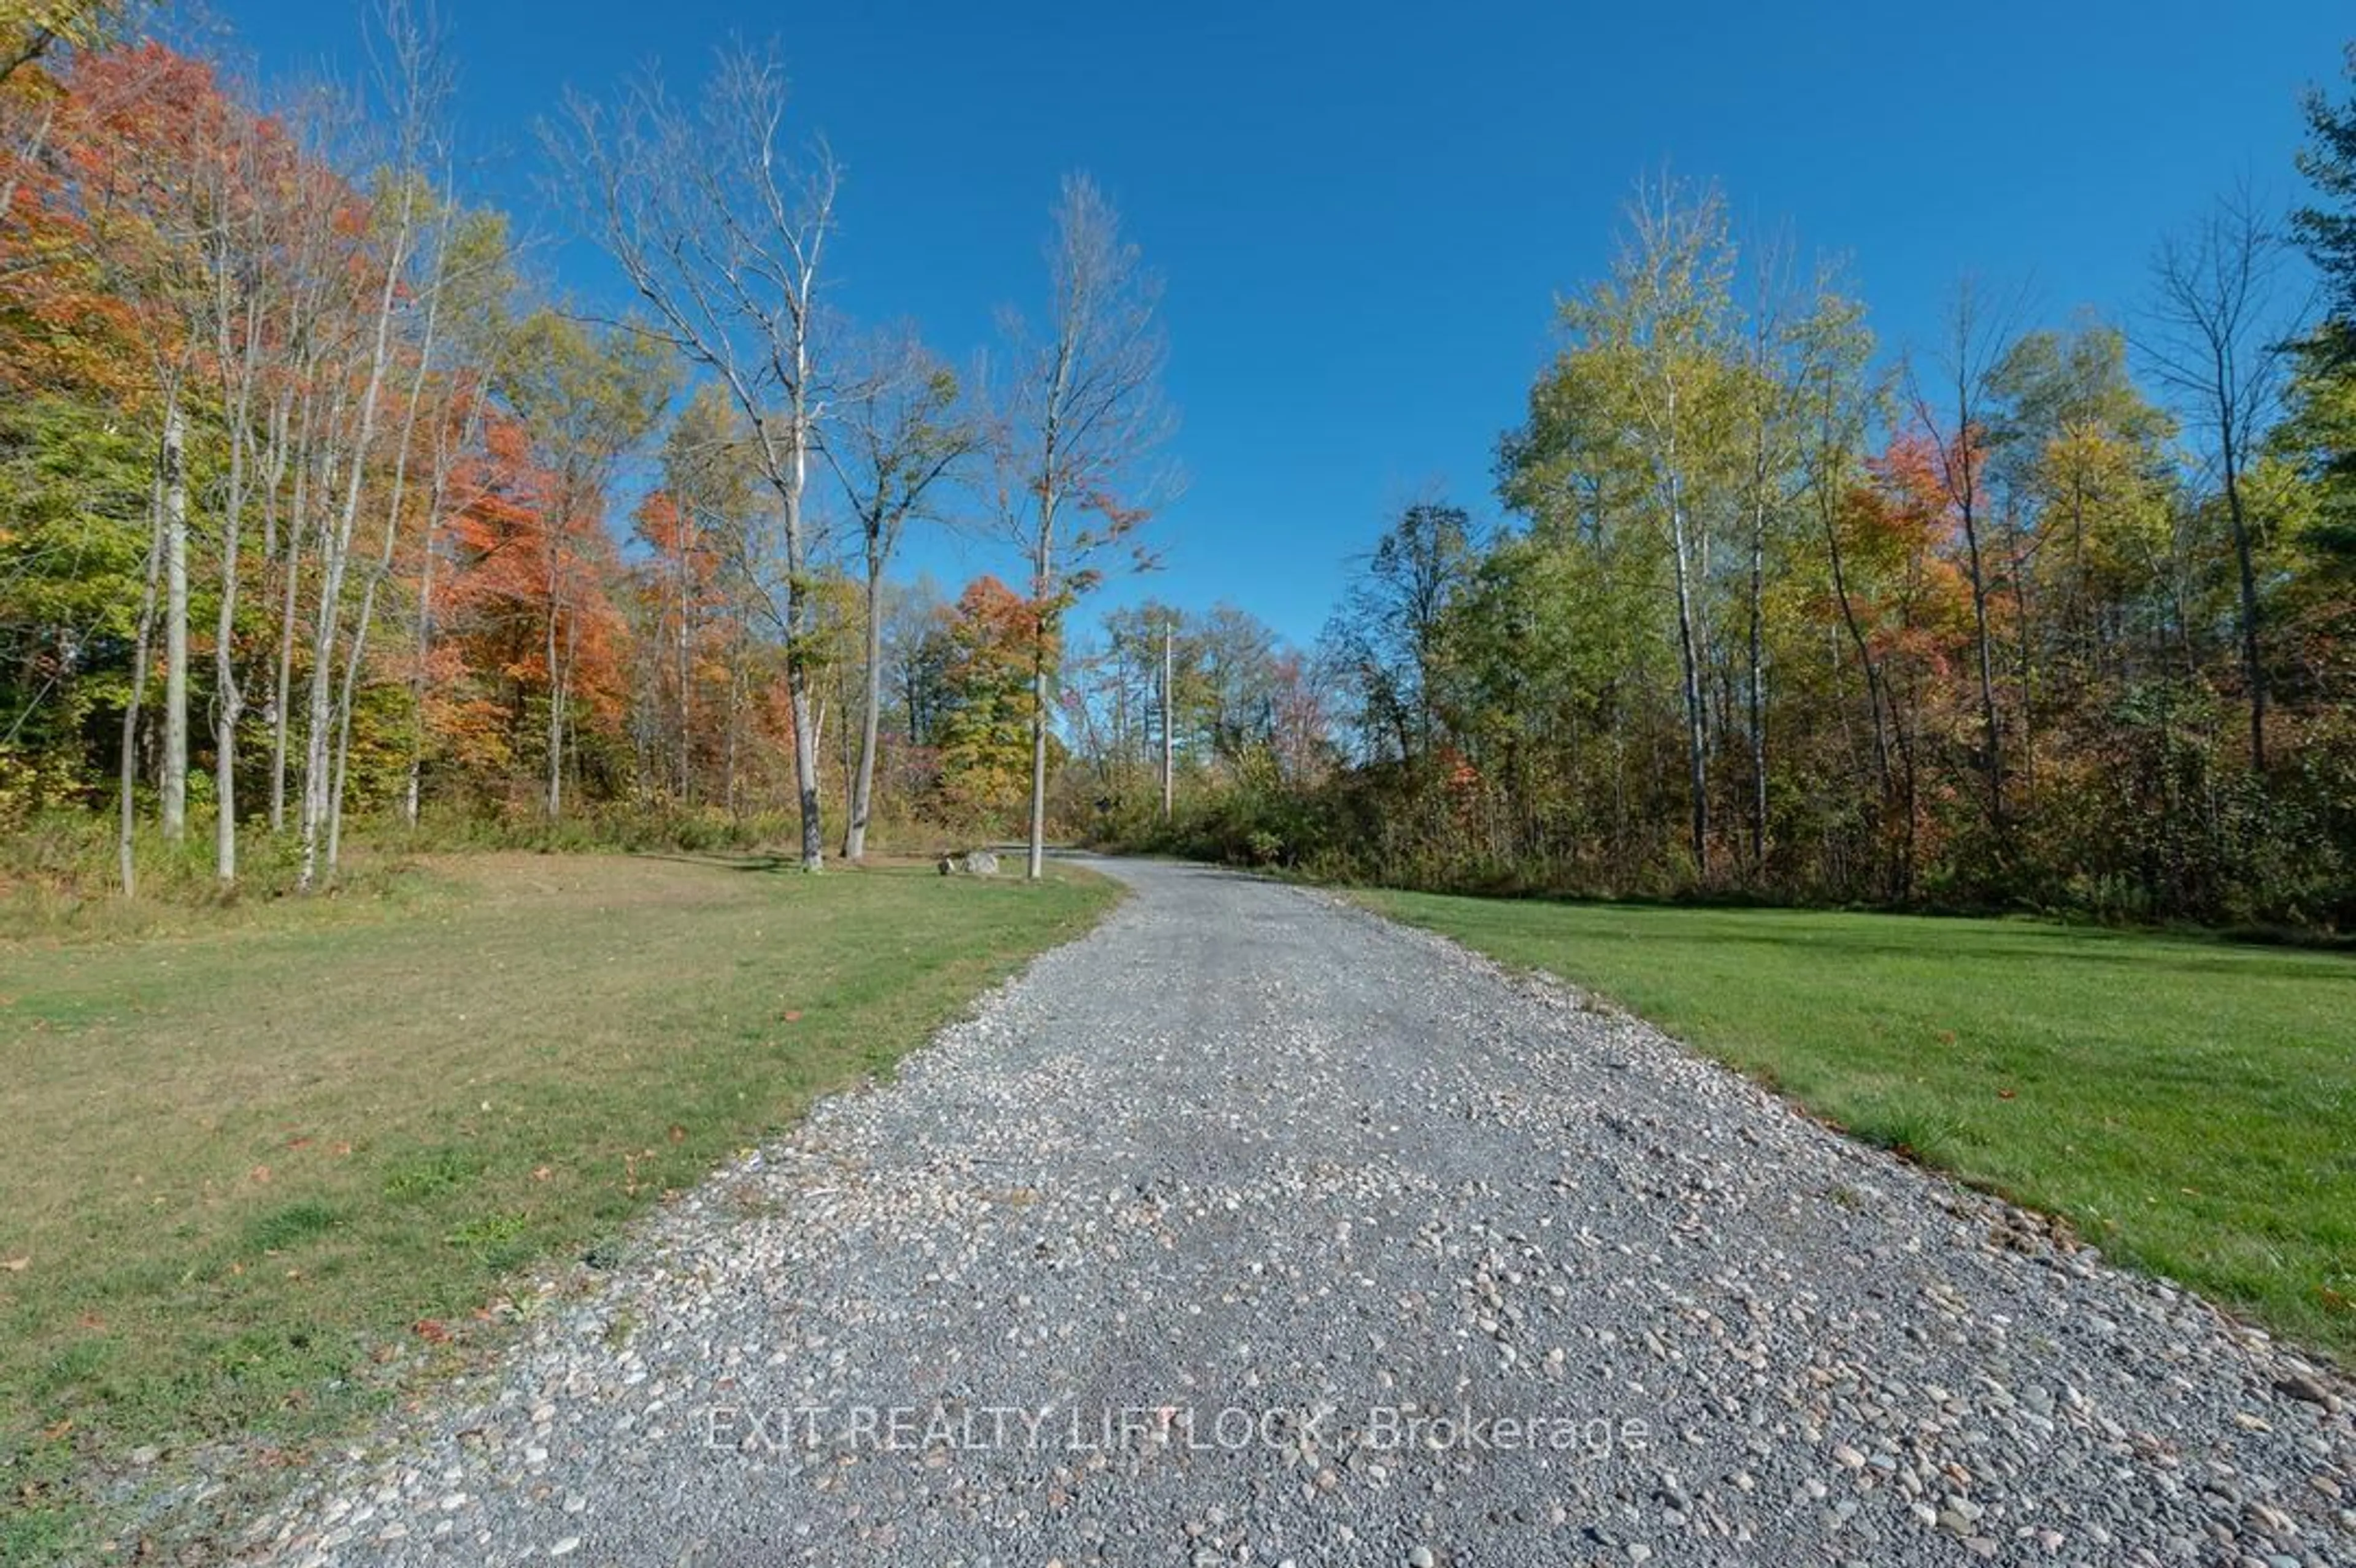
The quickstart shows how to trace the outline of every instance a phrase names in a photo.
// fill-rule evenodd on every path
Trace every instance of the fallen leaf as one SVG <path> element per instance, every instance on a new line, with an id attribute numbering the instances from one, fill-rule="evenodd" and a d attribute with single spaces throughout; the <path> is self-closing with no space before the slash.
<path id="1" fill-rule="evenodd" d="M 546 1181 L 551 1179 L 552 1172 L 550 1167 L 543 1165 L 534 1168 L 530 1174 L 532 1179 L 536 1181 Z"/>
<path id="2" fill-rule="evenodd" d="M 267 1165 L 257 1165 L 249 1173 L 250 1179 L 257 1184 L 266 1184 L 272 1180 L 272 1172 Z"/>
<path id="3" fill-rule="evenodd" d="M 12 1273 L 25 1272 L 30 1266 L 31 1259 L 28 1254 L 7 1259 L 0 1263 L 0 1266 Z"/>
<path id="4" fill-rule="evenodd" d="M 446 1342 L 451 1337 L 450 1329 L 441 1322 L 430 1318 L 417 1320 L 412 1326 L 412 1333 L 430 1343 L 437 1344 Z"/>
<path id="5" fill-rule="evenodd" d="M 1997 1093 L 1999 1099 L 2008 1101 L 2015 1098 L 2017 1092 L 2011 1088 L 1999 1089 Z"/>
<path id="6" fill-rule="evenodd" d="M 787 1010 L 782 1015 L 783 1020 L 788 1022 L 797 1022 L 800 1020 L 803 1015 L 800 1010 Z"/>
<path id="7" fill-rule="evenodd" d="M 687 1136 L 687 1131 L 683 1126 L 674 1123 L 669 1129 L 669 1138 L 674 1144 L 683 1142 Z"/>

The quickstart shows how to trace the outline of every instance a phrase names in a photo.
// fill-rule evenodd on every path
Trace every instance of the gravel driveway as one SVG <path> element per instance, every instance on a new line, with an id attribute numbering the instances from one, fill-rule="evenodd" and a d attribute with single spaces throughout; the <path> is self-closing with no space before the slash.
<path id="1" fill-rule="evenodd" d="M 547 1312 L 504 1360 L 254 1528 L 245 1559 L 275 1563 L 916 1564 L 1971 1563 L 2356 1563 L 2356 1435 L 2342 1385 L 2180 1294 L 2056 1244 L 2031 1221 L 1829 1134 L 1639 1023 L 1318 895 L 1198 868 L 1108 863 L 1137 894 L 1092 936 L 1044 957 L 877 1089 L 825 1103 L 798 1132 L 661 1213 L 594 1293 Z"/>

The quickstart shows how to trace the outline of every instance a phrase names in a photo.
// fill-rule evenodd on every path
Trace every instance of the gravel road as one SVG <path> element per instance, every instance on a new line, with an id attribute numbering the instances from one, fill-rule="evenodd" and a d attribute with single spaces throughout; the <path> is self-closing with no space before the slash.
<path id="1" fill-rule="evenodd" d="M 351 1456 L 245 1537 L 242 1560 L 277 1564 L 1159 1564 L 2147 1563 L 2356 1563 L 2356 1439 L 2346 1386 L 2169 1286 L 2117 1273 L 2020 1215 L 1831 1134 L 1636 1021 L 1316 894 L 1198 868 L 1109 862 L 1136 895 L 1092 936 L 1048 955 L 906 1064 L 896 1083 L 826 1102 L 791 1138 L 724 1172 L 637 1232 L 627 1261 L 585 1295 L 559 1293 L 499 1365 Z"/>

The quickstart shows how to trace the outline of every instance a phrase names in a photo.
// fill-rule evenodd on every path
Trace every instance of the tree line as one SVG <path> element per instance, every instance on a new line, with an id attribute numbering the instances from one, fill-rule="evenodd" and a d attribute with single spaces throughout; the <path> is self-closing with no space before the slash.
<path id="1" fill-rule="evenodd" d="M 1558 304 L 1558 346 L 1496 450 L 1497 525 L 1437 497 L 1405 508 L 1368 553 L 1310 663 L 1331 731 L 1322 764 L 1207 772 L 1171 829 L 1141 817 L 1126 832 L 1205 850 L 1398 882 L 1630 895 L 1707 894 L 2343 926 L 2356 912 L 2356 97 L 2308 101 L 2307 203 L 2285 215 L 2234 194 L 2156 248 L 2147 293 L 2119 316 L 2035 325 L 2017 297 L 1972 283 L 1954 293 L 1940 340 L 1890 361 L 1840 266 L 1804 263 L 1788 241 L 1744 242 L 1713 186 L 1648 182 L 1629 205 L 1611 269 Z M 2307 308 L 2299 260 L 2323 280 L 2319 310 Z"/>
<path id="2" fill-rule="evenodd" d="M 955 363 L 905 323 L 852 323 L 830 304 L 844 180 L 832 149 L 796 121 L 776 57 L 732 47 L 683 94 L 655 74 L 566 101 L 541 135 L 544 164 L 620 282 L 588 304 L 536 274 L 504 215 L 464 198 L 442 52 L 393 0 L 365 91 L 261 90 L 214 59 L 154 41 L 155 14 L 116 4 L 59 5 L 0 37 L 0 826 L 110 817 L 114 880 L 134 886 L 141 845 L 209 837 L 209 879 L 334 880 L 350 823 L 419 831 L 442 819 L 542 825 L 619 812 L 647 832 L 784 837 L 803 865 L 864 854 L 879 824 L 1023 837 L 1153 842 L 1338 876 L 1506 889 L 1992 906 L 2343 926 L 2355 882 L 2356 98 L 2312 97 L 2295 211 L 2233 196 L 2156 247 L 2145 297 L 2053 325 L 1985 283 L 1957 290 L 1938 340 L 1891 357 L 1842 267 L 1737 229 L 1715 187 L 1660 180 L 1638 190 L 1609 271 L 1558 303 L 1558 342 L 1496 447 L 1494 521 L 1435 496 L 1404 507 L 1363 558 L 1323 637 L 1294 648 L 1242 610 L 1142 603 L 1082 624 L 1076 610 L 1108 571 L 1150 562 L 1141 529 L 1167 493 L 1160 286 L 1097 187 L 1073 176 L 1052 212 L 1041 313 Z M 900 569 L 911 533 L 953 526 L 1000 539 L 1006 570 L 944 593 Z"/>
<path id="3" fill-rule="evenodd" d="M 1054 210 L 1041 315 L 1007 315 L 1002 340 L 959 371 L 908 325 L 853 323 L 830 304 L 842 176 L 830 147 L 796 123 L 775 55 L 732 46 L 686 97 L 652 73 L 602 99 L 575 95 L 541 134 L 546 165 L 623 279 L 626 307 L 587 304 L 531 275 L 503 214 L 466 199 L 448 133 L 454 89 L 439 43 L 400 0 L 388 0 L 363 91 L 262 91 L 216 61 L 155 40 L 159 13 L 121 5 L 62 5 L 5 26 L 0 135 L 0 824 L 105 807 L 116 820 L 116 880 L 131 891 L 145 837 L 177 844 L 209 824 L 213 877 L 230 885 L 257 836 L 304 890 L 337 876 L 349 819 L 417 824 L 437 809 L 555 822 L 584 804 L 739 821 L 785 806 L 803 865 L 862 854 L 878 813 L 1003 806 L 917 738 L 945 725 L 1022 728 L 1034 873 L 1044 830 L 1063 619 L 1134 542 L 1158 492 L 1151 458 L 1168 432 L 1158 284 L 1095 185 L 1070 176 Z M 1005 539 L 1019 593 L 991 580 L 952 605 L 905 606 L 892 575 L 909 531 L 955 523 Z M 951 645 L 916 729 L 902 677 L 927 636 Z M 993 664 L 1014 634 L 1024 694 L 1000 693 Z"/>

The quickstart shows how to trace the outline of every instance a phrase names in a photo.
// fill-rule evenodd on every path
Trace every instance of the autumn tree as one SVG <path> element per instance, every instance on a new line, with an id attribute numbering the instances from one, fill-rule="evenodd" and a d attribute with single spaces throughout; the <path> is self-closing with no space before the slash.
<path id="1" fill-rule="evenodd" d="M 2265 519 L 2254 514 L 2247 475 L 2281 389 L 2282 344 L 2289 335 L 2278 293 L 2279 242 L 2247 191 L 2222 197 L 2186 229 L 2163 240 L 2152 261 L 2152 290 L 2142 346 L 2158 378 L 2179 400 L 2190 427 L 2204 438 L 2201 464 L 2222 501 L 2237 579 L 2239 642 L 2252 770 L 2266 772 L 2268 698 L 2258 559 Z"/>
<path id="2" fill-rule="evenodd" d="M 1636 480 L 1635 505 L 1664 546 L 1679 674 L 1687 800 L 1687 847 L 1698 876 L 1710 876 L 1711 812 L 1708 762 L 1711 752 L 1708 683 L 1715 633 L 1709 601 L 1723 494 L 1731 474 L 1737 335 L 1731 295 L 1736 261 L 1720 193 L 1665 180 L 1641 187 L 1627 211 L 1625 229 L 1609 279 L 1562 303 L 1558 315 L 1567 345 L 1547 376 L 1580 384 L 1578 398 L 1591 416 L 1581 422 L 1582 438 L 1618 450 L 1608 467 Z"/>
<path id="3" fill-rule="evenodd" d="M 1978 761 L 1986 815 L 1999 854 L 2008 845 L 2007 766 L 1996 669 L 1998 603 L 2009 586 L 1991 543 L 1991 498 L 1987 472 L 1990 449 L 1990 378 L 2008 353 L 2017 331 L 2017 304 L 1991 300 L 1986 288 L 1968 277 L 1959 284 L 1950 304 L 1934 383 L 1909 369 L 1907 396 L 1918 432 L 1929 444 L 1970 591 L 1973 617 L 1973 661 L 1979 720 Z"/>
<path id="4" fill-rule="evenodd" d="M 580 194 L 588 225 L 616 261 L 652 317 L 648 330 L 726 389 L 748 424 L 747 455 L 777 500 L 776 539 L 735 540 L 736 552 L 784 644 L 804 869 L 816 871 L 823 862 L 820 787 L 808 645 L 816 615 L 810 594 L 818 554 L 805 500 L 829 376 L 819 341 L 819 283 L 835 223 L 841 170 L 822 142 L 798 153 L 786 141 L 787 82 L 776 58 L 733 46 L 721 53 L 695 109 L 674 102 L 658 78 L 637 82 L 609 110 L 576 98 L 548 144 L 563 178 Z"/>
<path id="5" fill-rule="evenodd" d="M 1441 501 L 1408 505 L 1365 560 L 1326 635 L 1338 659 L 1350 671 L 1357 702 L 1356 730 L 1368 754 L 1413 763 L 1428 757 L 1440 740 L 1440 687 L 1445 677 L 1446 646 L 1441 632 L 1449 611 L 1468 585 L 1480 548 L 1468 512 Z"/>
<path id="6" fill-rule="evenodd" d="M 122 33 L 142 7 L 123 0 L 20 0 L 5 20 L 0 20 L 0 86 L 37 62 L 52 62 L 69 51 L 100 49 Z"/>
<path id="7" fill-rule="evenodd" d="M 545 501 L 537 589 L 541 633 L 541 664 L 546 679 L 545 811 L 552 819 L 562 814 L 566 736 L 584 629 L 593 620 L 585 602 L 600 590 L 595 581 L 604 540 L 603 507 L 619 460 L 650 432 L 673 387 L 668 359 L 655 339 L 626 325 L 593 333 L 570 317 L 544 308 L 520 323 L 506 348 L 497 388 L 533 443 L 553 490 Z M 600 550 L 584 556 L 580 541 L 597 539 Z"/>
<path id="8" fill-rule="evenodd" d="M 905 327 L 877 336 L 865 346 L 837 408 L 836 436 L 823 449 L 841 485 L 852 523 L 854 564 L 860 575 L 862 598 L 861 725 L 854 772 L 850 784 L 843 856 L 851 861 L 862 859 L 872 805 L 884 701 L 884 630 L 886 574 L 909 525 L 938 517 L 938 496 L 984 447 L 984 425 L 966 408 L 958 378 Z"/>
<path id="9" fill-rule="evenodd" d="M 939 753 L 941 803 L 951 819 L 962 824 L 994 824 L 1021 806 L 1033 741 L 1037 730 L 1035 671 L 1043 659 L 1033 645 L 1041 629 L 1034 605 L 991 576 L 971 582 L 959 596 L 947 628 L 947 663 L 940 675 L 944 707 L 932 724 Z"/>
<path id="10" fill-rule="evenodd" d="M 2306 98 L 2308 140 L 2297 163 L 2309 187 L 2309 199 L 2292 215 L 2290 233 L 2324 282 L 2319 321 L 2297 345 L 2294 377 L 2286 389 L 2288 417 L 2272 437 L 2274 446 L 2308 482 L 2314 501 L 2289 542 L 2308 570 L 2297 574 L 2303 588 L 2285 608 L 2310 651 L 2305 659 L 2323 688 L 2344 692 L 2356 672 L 2356 48 L 2351 48 L 2344 74 L 2351 87 L 2336 101 L 2318 88 Z"/>
<path id="11" fill-rule="evenodd" d="M 2301 356 L 2312 368 L 2334 374 L 2356 374 L 2356 44 L 2350 45 L 2344 71 L 2351 89 L 2337 102 L 2319 87 L 2308 92 L 2303 104 L 2308 141 L 2297 156 L 2297 167 L 2311 187 L 2312 198 L 2291 215 L 2290 234 L 2324 281 L 2323 315 L 2309 339 L 2301 346 Z"/>
<path id="12" fill-rule="evenodd" d="M 637 537 L 651 552 L 656 582 L 659 685 L 668 687 L 670 788 L 684 802 L 698 798 L 700 752 L 733 760 L 744 705 L 747 603 L 734 571 L 731 544 L 757 532 L 752 517 L 761 505 L 755 471 L 741 456 L 746 442 L 741 414 L 720 386 L 708 382 L 689 397 L 666 435 L 660 457 L 661 485 L 641 505 L 636 517 Z M 703 731 L 716 712 L 721 732 L 715 743 Z M 719 793 L 733 805 L 733 769 Z"/>
<path id="13" fill-rule="evenodd" d="M 1035 329 L 1012 312 L 1004 320 L 1011 367 L 996 444 L 999 516 L 1027 562 L 1033 627 L 1032 637 L 1031 769 L 1027 876 L 1043 875 L 1053 706 L 1061 621 L 1071 604 L 1098 583 L 1113 551 L 1134 547 L 1134 532 L 1148 517 L 1157 482 L 1143 467 L 1172 429 L 1160 384 L 1167 349 L 1159 319 L 1160 279 L 1144 268 L 1137 247 L 1121 237 L 1118 215 L 1089 178 L 1074 175 L 1065 181 L 1047 251 L 1049 306 L 1044 323 Z"/>

